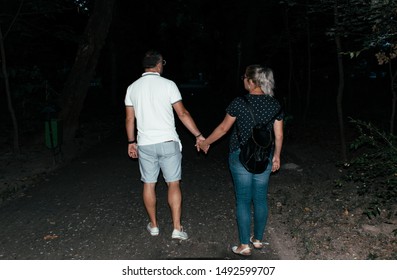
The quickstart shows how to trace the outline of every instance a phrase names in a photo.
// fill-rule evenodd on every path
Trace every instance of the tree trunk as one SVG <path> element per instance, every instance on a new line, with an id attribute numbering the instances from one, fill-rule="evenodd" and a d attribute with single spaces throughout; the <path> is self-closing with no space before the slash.
<path id="1" fill-rule="evenodd" d="M 289 62 L 288 69 L 289 69 L 288 74 L 288 84 L 287 103 L 287 109 L 291 110 L 292 103 L 293 105 L 292 94 L 292 90 L 293 70 L 293 55 L 292 50 L 291 35 L 289 25 L 289 9 L 288 4 L 285 9 L 284 23 L 285 23 L 287 41 L 288 49 L 288 59 L 289 57 L 288 64 Z"/>
<path id="2" fill-rule="evenodd" d="M 337 56 L 338 60 L 339 83 L 338 85 L 337 104 L 337 112 L 339 124 L 340 132 L 341 147 L 341 151 L 342 159 L 345 160 L 347 159 L 347 152 L 345 136 L 344 127 L 344 121 L 342 104 L 343 104 L 344 82 L 344 73 L 343 58 L 341 52 L 341 40 L 339 36 L 336 36 L 335 39 L 337 47 L 337 52 L 338 52 Z"/>
<path id="3" fill-rule="evenodd" d="M 290 22 L 289 13 L 289 9 L 288 4 L 285 8 L 284 19 L 285 28 L 286 32 L 286 37 L 288 49 L 288 67 L 289 71 L 288 76 L 287 110 L 293 111 L 292 104 L 294 104 L 294 108 L 296 111 L 297 115 L 302 116 L 303 108 L 303 102 L 301 97 L 301 93 L 299 83 L 299 78 L 295 73 L 294 69 L 295 67 L 294 62 L 293 43 L 293 39 L 291 35 Z M 293 90 L 293 85 L 295 86 L 294 91 Z"/>
<path id="4" fill-rule="evenodd" d="M 115 0 L 96 0 L 93 12 L 89 19 L 83 35 L 79 45 L 75 61 L 65 85 L 62 95 L 61 105 L 62 109 L 60 114 L 60 118 L 63 122 L 63 130 L 64 141 L 66 144 L 73 140 L 79 124 L 79 117 L 82 110 L 89 86 L 90 82 L 93 78 L 101 50 L 105 42 L 108 32 L 112 17 L 112 13 Z"/>
<path id="5" fill-rule="evenodd" d="M 242 45 L 241 40 L 237 45 L 237 62 L 236 77 L 235 88 L 237 89 L 241 83 L 240 78 L 239 78 L 242 72 L 243 74 L 245 70 L 246 69 L 242 69 Z"/>
<path id="6" fill-rule="evenodd" d="M 392 63 L 392 61 L 389 61 L 389 68 L 390 80 L 390 84 L 392 95 L 392 109 L 390 125 L 390 133 L 393 134 L 394 134 L 394 130 L 395 122 L 396 111 L 397 95 L 395 87 L 395 81 L 397 77 L 397 71 L 396 71 L 393 76 Z"/>
<path id="7" fill-rule="evenodd" d="M 112 108 L 117 108 L 118 104 L 118 82 L 117 84 L 118 77 L 118 73 L 117 68 L 118 70 L 117 63 L 118 62 L 117 51 L 115 45 L 113 41 L 111 41 L 110 44 L 110 57 L 111 81 L 111 96 Z"/>
<path id="8" fill-rule="evenodd" d="M 303 118 L 305 122 L 310 108 L 311 99 L 312 81 L 312 63 L 311 42 L 311 37 L 310 22 L 308 8 L 308 1 L 306 1 L 306 25 L 307 45 L 308 66 L 307 71 L 307 82 L 306 101 L 305 108 Z"/>
<path id="9" fill-rule="evenodd" d="M 259 11 L 263 9 L 265 2 L 266 1 L 258 0 L 251 1 L 249 6 L 245 24 L 244 35 L 243 40 L 241 46 L 241 62 L 244 68 L 245 67 L 257 60 L 255 59 L 256 55 L 255 47 L 256 45 L 256 37 L 258 36 L 258 32 L 257 28 L 259 19 L 261 20 Z"/>
<path id="10" fill-rule="evenodd" d="M 0 28 L 0 47 L 1 57 L 2 71 L 4 78 L 5 86 L 5 90 L 7 97 L 8 109 L 10 113 L 13 125 L 14 131 L 13 147 L 14 153 L 18 154 L 20 153 L 19 142 L 19 132 L 17 119 L 15 113 L 13 106 L 11 93 L 9 83 L 7 70 L 6 61 L 6 57 L 4 44 L 4 40 L 1 27 Z"/>
<path id="11" fill-rule="evenodd" d="M 342 106 L 343 102 L 344 84 L 344 69 L 342 51 L 341 38 L 338 32 L 338 9 L 336 4 L 335 6 L 335 15 L 334 13 L 335 21 L 335 25 L 337 30 L 335 36 L 336 49 L 337 53 L 338 69 L 339 77 L 338 92 L 336 100 L 337 108 L 337 113 L 340 131 L 341 151 L 342 160 L 347 161 L 347 152 L 345 136 L 343 110 Z"/>

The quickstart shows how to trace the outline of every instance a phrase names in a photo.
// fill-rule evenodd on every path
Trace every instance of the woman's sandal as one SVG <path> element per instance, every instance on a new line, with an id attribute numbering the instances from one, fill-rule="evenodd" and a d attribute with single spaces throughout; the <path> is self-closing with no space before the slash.
<path id="1" fill-rule="evenodd" d="M 251 248 L 249 247 L 243 248 L 245 249 L 238 250 L 238 246 L 233 246 L 232 248 L 232 252 L 239 255 L 246 256 L 251 256 Z"/>
<path id="2" fill-rule="evenodd" d="M 250 241 L 255 249 L 262 249 L 264 246 L 263 242 L 259 241 L 252 241 L 254 240 L 253 237 L 253 235 L 250 239 Z"/>

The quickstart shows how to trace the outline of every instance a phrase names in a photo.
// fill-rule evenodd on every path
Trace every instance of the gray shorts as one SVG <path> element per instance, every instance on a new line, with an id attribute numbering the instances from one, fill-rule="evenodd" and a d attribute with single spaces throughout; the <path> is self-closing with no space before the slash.
<path id="1" fill-rule="evenodd" d="M 164 178 L 166 182 L 172 182 L 181 180 L 181 165 L 182 155 L 180 149 L 179 143 L 175 141 L 166 142 L 150 145 L 138 146 L 139 164 L 141 176 L 141 180 L 145 183 L 155 183 L 157 182 L 160 170 L 161 169 Z"/>

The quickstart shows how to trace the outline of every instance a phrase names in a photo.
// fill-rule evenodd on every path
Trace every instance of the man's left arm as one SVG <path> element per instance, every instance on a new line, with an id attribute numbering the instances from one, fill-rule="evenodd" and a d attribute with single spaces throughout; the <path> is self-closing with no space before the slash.
<path id="1" fill-rule="evenodd" d="M 173 107 L 178 117 L 186 128 L 195 136 L 197 144 L 201 141 L 205 140 L 205 139 L 198 128 L 197 127 L 193 119 L 188 111 L 184 106 L 182 101 L 179 101 L 175 103 L 174 102 Z"/>

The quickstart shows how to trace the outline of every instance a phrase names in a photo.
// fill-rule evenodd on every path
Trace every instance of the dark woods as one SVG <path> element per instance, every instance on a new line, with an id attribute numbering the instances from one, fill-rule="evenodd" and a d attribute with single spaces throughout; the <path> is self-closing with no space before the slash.
<path id="1" fill-rule="evenodd" d="M 395 96 L 396 12 L 394 1 L 313 1 L 309 0 L 285 1 L 251 0 L 247 1 L 199 0 L 146 1 L 64 0 L 41 1 L 33 0 L 0 0 L 0 39 L 2 68 L 1 77 L 1 145 L 18 152 L 20 146 L 32 137 L 42 138 L 45 120 L 52 119 L 62 120 L 64 144 L 73 142 L 83 123 L 113 117 L 122 119 L 124 94 L 127 85 L 141 74 L 140 58 L 148 48 L 160 49 L 168 63 L 163 75 L 177 81 L 189 106 L 203 106 L 208 102 L 222 108 L 234 97 L 242 93 L 240 77 L 246 65 L 253 63 L 265 64 L 274 69 L 276 82 L 276 97 L 282 102 L 287 114 L 287 126 L 299 122 L 309 122 L 320 119 L 337 125 L 342 145 L 342 158 L 346 158 L 348 145 L 344 136 L 349 128 L 348 116 L 379 123 L 385 131 L 394 133 Z"/>

